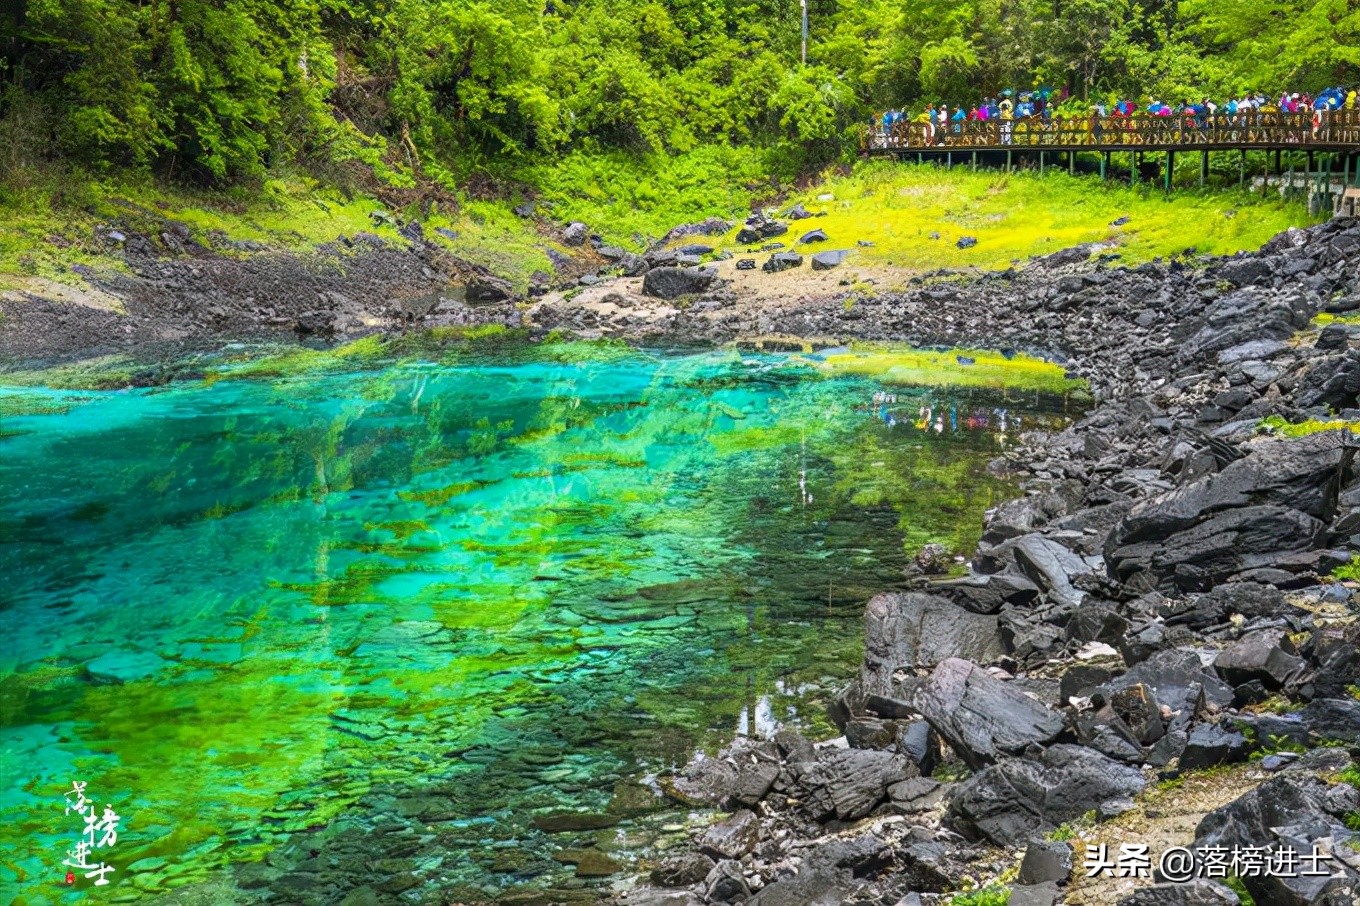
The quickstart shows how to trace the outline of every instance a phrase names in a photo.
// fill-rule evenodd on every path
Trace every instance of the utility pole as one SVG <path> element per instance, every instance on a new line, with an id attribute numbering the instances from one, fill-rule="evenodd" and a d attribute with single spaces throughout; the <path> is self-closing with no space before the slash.
<path id="1" fill-rule="evenodd" d="M 806 66 L 807 60 L 808 34 L 808 0 L 801 0 L 802 22 L 802 38 L 801 61 L 803 66 Z"/>

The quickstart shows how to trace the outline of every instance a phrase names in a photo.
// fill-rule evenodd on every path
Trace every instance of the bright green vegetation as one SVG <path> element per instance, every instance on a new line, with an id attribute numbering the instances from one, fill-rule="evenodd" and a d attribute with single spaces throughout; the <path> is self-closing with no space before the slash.
<path id="1" fill-rule="evenodd" d="M 1296 423 L 1292 423 L 1280 416 L 1268 416 L 1261 421 L 1261 427 L 1286 437 L 1301 437 L 1328 430 L 1346 430 L 1360 434 L 1360 422 L 1350 422 L 1342 420 L 1336 420 L 1324 421 L 1312 419 Z"/>
<path id="2" fill-rule="evenodd" d="M 234 242 L 305 250 L 364 230 L 398 243 L 397 218 L 410 217 L 423 221 L 426 238 L 466 260 L 480 264 L 525 286 L 533 270 L 552 270 L 544 249 L 552 245 L 527 222 L 513 215 L 508 204 L 453 196 L 443 207 L 437 202 L 394 210 L 376 198 L 345 193 L 303 176 L 266 181 L 260 190 L 233 189 L 214 191 L 132 179 L 87 181 L 50 178 L 18 190 L 0 187 L 0 218 L 7 226 L 0 234 L 0 290 L 24 285 L 27 278 L 36 277 L 77 285 L 83 281 L 71 268 L 79 264 L 103 270 L 123 268 L 120 246 L 98 235 L 112 224 L 156 238 L 167 219 L 187 226 L 194 241 L 229 255 L 249 254 Z M 457 233 L 456 239 L 439 232 L 441 228 Z"/>
<path id="3" fill-rule="evenodd" d="M 702 145 L 759 145 L 793 168 L 831 160 L 853 145 L 853 129 L 878 110 L 933 101 L 968 103 L 1003 87 L 1068 86 L 1076 95 L 1160 96 L 1172 101 L 1244 91 L 1315 90 L 1359 77 L 1360 11 L 1343 4 L 1134 0 L 1082 0 L 1056 5 L 1040 0 L 810 0 L 809 66 L 799 66 L 799 5 L 775 0 L 586 0 L 548 5 L 527 0 L 299 0 L 110 4 L 100 0 L 21 0 L 7 5 L 0 75 L 0 179 L 44 157 L 107 170 L 135 169 L 193 183 L 258 182 L 280 165 L 301 165 L 332 180 L 456 187 L 476 172 L 515 173 L 525 162 L 568 149 L 683 153 Z"/>
<path id="4" fill-rule="evenodd" d="M 1223 880 L 1224 885 L 1233 891 L 1237 896 L 1241 906 L 1256 906 L 1256 902 L 1250 893 L 1247 889 L 1245 884 L 1240 877 L 1232 876 Z"/>
<path id="5" fill-rule="evenodd" d="M 995 171 L 896 164 L 884 161 L 858 165 L 850 176 L 834 177 L 790 201 L 801 200 L 807 209 L 826 216 L 793 224 L 793 230 L 824 228 L 834 247 L 854 247 L 857 240 L 873 241 L 874 247 L 858 249 L 854 260 L 868 265 L 890 264 L 915 270 L 968 267 L 995 269 L 1084 243 L 1103 243 L 1125 263 L 1138 263 L 1157 257 L 1179 256 L 1192 247 L 1200 254 L 1225 254 L 1256 247 L 1275 234 L 1306 219 L 1298 206 L 1241 194 L 1179 192 L 1168 196 L 1162 192 L 1058 172 L 1005 174 Z M 979 239 L 976 246 L 960 250 L 955 243 L 963 235 Z M 818 194 L 833 193 L 833 201 L 817 201 Z M 1113 227 L 1113 221 L 1127 217 L 1127 224 Z"/>
<path id="6" fill-rule="evenodd" d="M 1351 560 L 1347 563 L 1334 569 L 1332 573 L 1332 577 L 1340 580 L 1360 581 L 1360 555 L 1353 554 Z"/>
<path id="7" fill-rule="evenodd" d="M 974 892 L 957 894 L 949 900 L 950 906 L 1006 906 L 1010 896 L 1010 889 L 1003 885 L 990 885 Z"/>
<path id="8" fill-rule="evenodd" d="M 946 384 L 958 386 L 1027 389 L 1064 393 L 1078 389 L 1081 381 L 1068 377 L 1063 366 L 1022 354 L 1005 355 L 992 351 L 968 349 L 928 350 L 887 344 L 855 343 L 846 350 L 826 353 L 812 360 L 817 368 L 831 374 L 853 374 L 872 377 L 887 384 Z"/>
<path id="9" fill-rule="evenodd" d="M 820 370 L 815 355 L 658 355 L 615 345 L 558 341 L 528 345 L 511 332 L 485 330 L 360 341 L 330 352 L 230 353 L 193 362 L 208 378 L 119 392 L 0 385 L 0 558 L 10 618 L 27 627 L 0 655 L 0 887 L 41 902 L 72 830 L 56 804 L 77 778 L 124 815 L 110 892 L 121 901 L 210 882 L 231 884 L 227 864 L 326 848 L 324 835 L 350 819 L 378 820 L 405 796 L 441 796 L 432 852 L 464 854 L 441 869 L 463 883 L 494 887 L 518 882 L 491 867 L 508 848 L 542 884 L 567 880 L 552 856 L 567 841 L 535 831 L 531 818 L 551 811 L 615 811 L 618 788 L 777 717 L 817 736 L 833 735 L 824 706 L 862 655 L 862 602 L 901 583 L 906 562 L 926 540 L 966 551 L 984 510 L 1015 492 L 985 469 L 1018 430 L 1064 425 L 1066 398 L 1032 389 L 888 383 L 866 372 Z M 649 826 L 626 823 L 600 845 L 637 846 Z M 923 406 L 935 413 L 928 429 L 915 425 Z"/>

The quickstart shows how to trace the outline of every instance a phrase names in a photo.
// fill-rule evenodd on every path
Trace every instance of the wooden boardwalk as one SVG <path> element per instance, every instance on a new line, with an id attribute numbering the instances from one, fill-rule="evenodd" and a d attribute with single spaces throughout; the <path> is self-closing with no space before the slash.
<path id="1" fill-rule="evenodd" d="M 1360 109 L 1323 112 L 1316 122 L 1311 112 L 1294 114 L 1264 111 L 1199 117 L 1139 115 L 1127 117 L 1055 117 L 1047 123 L 1038 118 L 951 123 L 947 126 L 901 121 L 885 128 L 881 122 L 863 131 L 861 149 L 865 155 L 924 160 L 945 160 L 951 165 L 970 152 L 974 167 L 979 153 L 1004 153 L 1009 170 L 1016 152 L 1029 159 L 1037 155 L 1039 168 L 1065 154 L 1068 170 L 1074 170 L 1078 154 L 1098 152 L 1102 178 L 1112 168 L 1112 154 L 1130 154 L 1128 168 L 1131 180 L 1153 177 L 1160 168 L 1167 190 L 1171 188 L 1177 152 L 1201 152 L 1199 182 L 1203 184 L 1209 172 L 1210 152 L 1238 151 L 1239 183 L 1245 183 L 1247 152 L 1274 152 L 1274 174 L 1282 174 L 1287 154 L 1292 175 L 1294 154 L 1304 154 L 1298 171 L 1307 179 L 1323 180 L 1338 176 L 1346 186 L 1351 184 L 1353 160 L 1356 182 L 1360 185 Z M 1143 163 L 1147 154 L 1166 154 L 1166 166 L 1150 165 Z M 1270 175 L 1270 159 L 1268 154 L 1264 173 Z"/>
<path id="2" fill-rule="evenodd" d="M 1360 152 L 1360 110 L 1338 110 L 1323 114 L 1320 123 L 1314 123 L 1312 114 L 1254 112 L 1233 117 L 1221 114 L 1197 120 L 1189 117 L 1158 116 L 1054 118 L 1046 123 L 1037 118 L 951 123 L 945 128 L 917 122 L 899 122 L 886 129 L 881 124 L 865 132 L 862 149 L 868 154 L 960 150 L 996 151 L 1019 150 L 1065 151 L 1260 150 L 1347 152 Z"/>

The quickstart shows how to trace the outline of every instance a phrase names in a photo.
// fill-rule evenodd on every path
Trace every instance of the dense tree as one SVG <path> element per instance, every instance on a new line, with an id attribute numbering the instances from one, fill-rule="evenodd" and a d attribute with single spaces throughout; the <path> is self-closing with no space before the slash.
<path id="1" fill-rule="evenodd" d="M 256 181 L 276 165 L 322 168 L 360 161 L 362 171 L 386 181 L 455 181 L 470 169 L 492 169 L 575 149 L 640 153 L 683 151 L 708 143 L 745 143 L 780 148 L 795 165 L 819 164 L 843 153 L 856 125 L 877 110 L 941 101 L 964 104 L 1006 88 L 1048 83 L 1079 96 L 1160 94 L 1168 99 L 1247 90 L 1310 90 L 1360 79 L 1360 5 L 1347 0 L 810 0 L 809 65 L 800 65 L 800 2 L 794 0 L 9 0 L 0 19 L 5 87 L 0 96 L 0 161 L 39 156 L 93 168 L 130 169 L 215 184 Z"/>

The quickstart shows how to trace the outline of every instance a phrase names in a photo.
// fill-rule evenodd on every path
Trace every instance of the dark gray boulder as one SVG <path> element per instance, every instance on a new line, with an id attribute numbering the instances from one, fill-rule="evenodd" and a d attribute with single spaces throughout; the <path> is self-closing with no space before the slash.
<path id="1" fill-rule="evenodd" d="M 1092 574 L 1094 569 L 1082 557 L 1063 545 L 1042 535 L 1035 533 L 1022 536 L 1008 543 L 1018 566 L 1046 595 L 1050 601 L 1071 606 L 1080 605 L 1086 596 L 1071 583 L 1075 577 Z"/>
<path id="2" fill-rule="evenodd" d="M 1119 901 L 1117 906 L 1239 906 L 1240 901 L 1236 893 L 1222 884 L 1201 878 L 1194 878 L 1187 882 L 1160 884 L 1141 889 Z"/>
<path id="3" fill-rule="evenodd" d="M 1335 515 L 1339 490 L 1350 482 L 1356 440 L 1344 432 L 1324 432 L 1304 438 L 1257 443 L 1247 456 L 1229 463 L 1220 471 L 1138 505 L 1110 533 L 1103 550 L 1111 574 L 1123 581 L 1144 572 L 1160 583 L 1186 590 L 1205 589 L 1238 573 L 1261 568 L 1279 568 L 1295 572 L 1310 565 L 1302 553 L 1318 549 L 1325 539 L 1325 524 Z"/>
<path id="4" fill-rule="evenodd" d="M 1006 604 L 1021 606 L 1028 605 L 1038 596 L 1039 587 L 1023 575 L 1012 573 L 997 573 L 995 574 L 971 575 L 962 578 L 937 582 L 930 586 L 932 592 L 976 613 L 995 614 Z"/>
<path id="5" fill-rule="evenodd" d="M 804 259 L 801 255 L 791 252 L 780 252 L 772 255 L 762 266 L 762 270 L 768 273 L 775 273 L 790 269 L 796 269 L 802 265 Z"/>
<path id="6" fill-rule="evenodd" d="M 960 784 L 951 798 L 946 817 L 951 826 L 970 840 L 987 840 L 999 846 L 1010 846 L 1051 830 L 1104 805 L 1133 797 L 1143 790 L 1144 781 L 1141 772 L 1080 745 L 1058 744 L 1046 749 L 1038 760 L 1006 759 L 977 773 Z"/>
<path id="7" fill-rule="evenodd" d="M 811 269 L 820 271 L 833 269 L 841 265 L 851 254 L 850 250 L 829 250 L 811 255 Z"/>
<path id="8" fill-rule="evenodd" d="M 744 902 L 750 895 L 749 887 L 745 880 L 742 864 L 735 860 L 724 860 L 718 862 L 710 871 L 704 882 L 706 896 L 709 901 L 715 903 Z"/>
<path id="9" fill-rule="evenodd" d="M 854 820 L 866 816 L 887 797 L 887 790 L 892 785 L 917 775 L 917 767 L 906 757 L 882 751 L 851 749 L 833 749 L 820 751 L 815 761 L 789 766 L 789 772 L 800 792 L 803 810 L 814 820 L 827 821 L 834 817 L 843 820 Z"/>
<path id="10" fill-rule="evenodd" d="M 712 285 L 718 273 L 712 268 L 695 268 L 659 267 L 650 270 L 645 274 L 642 291 L 646 295 L 669 300 L 705 291 Z"/>
<path id="11" fill-rule="evenodd" d="M 1277 775 L 1234 801 L 1206 815 L 1197 828 L 1193 847 L 1197 854 L 1210 847 L 1226 847 L 1228 851 L 1250 847 L 1270 847 L 1276 851 L 1291 850 L 1301 858 L 1319 847 L 1332 848 L 1328 836 L 1334 841 L 1356 841 L 1360 835 L 1344 827 L 1339 815 L 1360 806 L 1360 793 L 1349 787 L 1337 798 L 1327 784 L 1316 779 Z M 1292 877 L 1281 874 L 1242 877 L 1242 882 L 1257 903 L 1268 903 L 1272 906 L 1348 906 L 1349 893 L 1340 894 L 1360 882 L 1360 874 L 1335 858 L 1323 864 L 1332 875 L 1300 875 Z"/>
<path id="12" fill-rule="evenodd" d="M 1047 744 L 1063 733 L 1064 723 L 1061 715 L 1027 695 L 1018 688 L 994 678 L 971 662 L 951 657 L 940 663 L 928 680 L 915 691 L 913 703 L 935 731 L 972 767 L 981 767 L 1007 754 L 1015 754 L 1034 744 Z"/>
<path id="13" fill-rule="evenodd" d="M 801 244 L 809 244 L 829 241 L 829 238 L 822 229 L 818 228 L 810 231 L 802 235 L 798 241 Z"/>
<path id="14" fill-rule="evenodd" d="M 573 247 L 578 247 L 583 246 L 589 237 L 589 229 L 584 223 L 578 222 L 572 222 L 563 230 L 563 243 L 568 246 Z"/>
<path id="15" fill-rule="evenodd" d="M 1214 663 L 1215 669 L 1224 680 L 1235 686 L 1259 679 L 1268 689 L 1279 690 L 1306 666 L 1284 629 L 1274 628 L 1249 633 L 1218 653 Z"/>
<path id="16" fill-rule="evenodd" d="M 1038 884 L 1046 882 L 1055 882 L 1066 883 L 1071 875 L 1073 864 L 1073 853 L 1071 845 L 1064 841 L 1036 841 L 1029 841 L 1020 866 L 1018 877 L 1019 882 L 1023 884 Z"/>
<path id="17" fill-rule="evenodd" d="M 664 887 L 686 887 L 703 881 L 715 865 L 714 860 L 702 853 L 692 851 L 679 853 L 662 859 L 650 876 L 651 883 Z"/>
<path id="18" fill-rule="evenodd" d="M 1274 505 L 1242 507 L 1221 512 L 1186 530 L 1174 533 L 1159 541 L 1148 540 L 1134 544 L 1108 543 L 1107 562 L 1113 575 L 1126 581 L 1141 573 L 1149 575 L 1159 586 L 1187 591 L 1201 591 L 1230 578 L 1260 569 L 1279 569 L 1292 572 L 1311 567 L 1314 562 L 1301 555 L 1321 548 L 1326 536 L 1326 524 L 1296 509 Z"/>
<path id="19" fill-rule="evenodd" d="M 956 247 L 960 249 L 966 249 L 971 248 L 977 245 L 978 241 L 976 237 L 968 236 L 964 236 L 956 241 Z"/>
<path id="20" fill-rule="evenodd" d="M 738 859 L 754 850 L 759 842 L 760 836 L 760 823 L 755 814 L 747 809 L 740 809 L 722 820 L 710 826 L 700 839 L 699 846 L 702 852 L 715 860 L 730 859 Z"/>
<path id="21" fill-rule="evenodd" d="M 1353 698 L 1314 699 L 1305 707 L 1301 715 L 1301 720 L 1306 726 L 1312 740 L 1321 743 L 1343 742 L 1352 745 L 1360 745 L 1360 702 Z"/>
<path id="22" fill-rule="evenodd" d="M 1245 761 L 1251 747 L 1243 734 L 1209 724 L 1197 724 L 1189 732 L 1187 742 L 1180 755 L 1179 766 L 1181 770 L 1196 770 L 1218 765 Z"/>
<path id="23" fill-rule="evenodd" d="M 1172 725 L 1185 726 L 1201 704 L 1222 708 L 1229 708 L 1234 698 L 1233 688 L 1204 666 L 1198 654 L 1191 650 L 1167 649 L 1156 653 L 1098 690 L 1107 698 L 1136 684 L 1145 684 L 1152 692 L 1159 704 L 1169 709 L 1173 715 Z"/>
<path id="24" fill-rule="evenodd" d="M 899 670 L 929 669 L 949 658 L 961 658 L 980 663 L 990 663 L 1004 654 L 996 618 L 971 612 L 937 596 L 921 593 L 877 595 L 866 606 L 866 647 L 861 673 L 862 691 L 867 694 L 895 697 L 901 692 L 893 684 L 893 674 Z"/>

